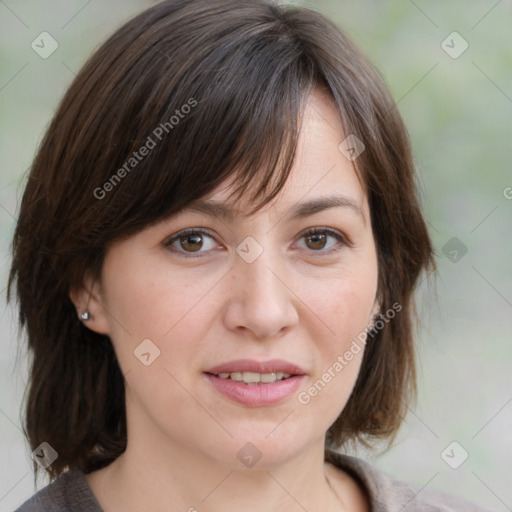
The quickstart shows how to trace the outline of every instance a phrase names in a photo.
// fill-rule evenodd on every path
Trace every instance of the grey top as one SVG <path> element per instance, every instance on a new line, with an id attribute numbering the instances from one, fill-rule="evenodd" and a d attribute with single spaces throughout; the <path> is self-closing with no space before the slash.
<path id="1" fill-rule="evenodd" d="M 366 461 L 350 456 L 344 455 L 331 451 L 326 451 L 326 460 L 353 476 L 366 490 L 369 498 L 371 512 L 487 512 L 482 508 L 474 505 L 458 497 L 442 492 L 400 481 L 376 468 Z M 89 486 L 83 472 L 77 469 L 73 469 L 59 477 L 53 482 L 38 492 L 14 512 L 104 512 Z"/>

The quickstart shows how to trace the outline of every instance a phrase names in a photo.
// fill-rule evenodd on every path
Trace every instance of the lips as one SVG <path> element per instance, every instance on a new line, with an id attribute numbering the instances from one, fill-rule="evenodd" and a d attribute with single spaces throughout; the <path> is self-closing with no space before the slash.
<path id="1" fill-rule="evenodd" d="M 295 393 L 306 375 L 305 371 L 297 365 L 283 360 L 270 360 L 261 362 L 246 359 L 233 361 L 213 367 L 204 373 L 205 377 L 217 392 L 230 400 L 249 407 L 258 407 L 274 405 L 284 401 L 289 398 Z"/>

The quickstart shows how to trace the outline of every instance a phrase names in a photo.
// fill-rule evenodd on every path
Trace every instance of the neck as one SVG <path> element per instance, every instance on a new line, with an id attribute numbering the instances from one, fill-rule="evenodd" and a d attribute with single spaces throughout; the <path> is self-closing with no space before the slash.
<path id="1" fill-rule="evenodd" d="M 165 449 L 153 440 L 146 442 L 128 443 L 126 451 L 110 466 L 88 476 L 89 484 L 106 512 L 117 510 L 133 511 L 146 510 L 167 512 L 170 508 L 191 512 L 213 512 L 239 509 L 248 512 L 265 510 L 271 512 L 346 510 L 330 479 L 333 475 L 332 468 L 324 462 L 324 438 L 320 440 L 292 459 L 265 469 L 239 469 L 212 459 L 194 450 L 167 441 Z"/>
<path id="2" fill-rule="evenodd" d="M 127 409 L 127 425 L 128 441 L 126 451 L 108 466 L 87 476 L 88 483 L 105 512 L 150 510 L 154 512 L 166 512 L 170 509 L 191 512 L 219 512 L 227 510 L 243 510 L 247 512 L 293 512 L 306 510 L 310 512 L 334 512 L 367 510 L 367 504 L 361 490 L 352 478 L 342 471 L 324 461 L 325 435 L 304 446 L 294 446 L 292 441 L 272 443 L 270 439 L 262 438 L 260 446 L 267 446 L 257 463 L 246 468 L 236 455 L 246 441 L 238 441 L 226 433 L 228 443 L 220 448 L 218 439 L 209 443 L 208 437 L 204 437 L 200 447 L 179 437 L 182 432 L 171 433 L 163 431 L 142 414 L 134 418 Z"/>

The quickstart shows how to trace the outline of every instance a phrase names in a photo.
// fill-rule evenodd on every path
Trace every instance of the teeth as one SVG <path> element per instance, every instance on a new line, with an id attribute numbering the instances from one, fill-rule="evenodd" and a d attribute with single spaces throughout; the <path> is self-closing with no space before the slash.
<path id="1" fill-rule="evenodd" d="M 243 372 L 242 376 L 242 380 L 247 383 L 256 383 L 260 382 L 261 378 L 261 374 L 252 372 Z M 270 375 L 272 374 L 268 374 L 266 375 Z"/>
<path id="2" fill-rule="evenodd" d="M 242 381 L 248 384 L 263 383 L 270 383 L 290 377 L 292 375 L 282 372 L 261 373 L 251 372 L 234 372 L 230 373 L 225 372 L 218 374 L 218 378 L 226 379 L 230 378 L 236 381 Z"/>
<path id="3" fill-rule="evenodd" d="M 273 373 L 255 374 L 259 376 L 259 381 L 264 383 L 268 383 L 275 382 L 277 379 L 277 373 L 275 372 L 271 372 Z"/>

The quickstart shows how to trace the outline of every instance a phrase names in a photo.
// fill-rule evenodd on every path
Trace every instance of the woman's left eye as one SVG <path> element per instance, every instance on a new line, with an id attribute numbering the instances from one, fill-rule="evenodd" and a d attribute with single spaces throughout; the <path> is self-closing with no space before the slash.
<path id="1" fill-rule="evenodd" d="M 212 235 L 203 229 L 195 228 L 191 228 L 182 231 L 173 236 L 164 243 L 165 246 L 170 248 L 172 252 L 191 256 L 200 255 L 210 249 L 219 248 Z M 305 240 L 306 244 L 305 248 L 318 253 L 330 253 L 338 251 L 341 247 L 349 245 L 346 239 L 342 234 L 328 228 L 311 228 L 300 236 L 299 240 Z M 341 246 L 336 249 L 331 249 L 337 245 Z M 329 244 L 329 239 L 335 240 Z M 209 244 L 204 242 L 209 239 Z"/>
<path id="2" fill-rule="evenodd" d="M 336 252 L 341 249 L 342 246 L 350 245 L 342 234 L 328 228 L 313 228 L 304 233 L 303 233 L 300 239 L 305 239 L 310 245 L 307 247 L 311 249 L 315 252 L 328 253 Z M 333 246 L 336 246 L 336 242 L 329 245 L 327 240 L 330 238 L 336 240 L 340 247 L 336 249 L 332 249 Z"/>

